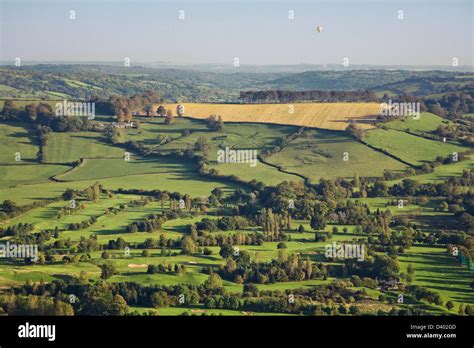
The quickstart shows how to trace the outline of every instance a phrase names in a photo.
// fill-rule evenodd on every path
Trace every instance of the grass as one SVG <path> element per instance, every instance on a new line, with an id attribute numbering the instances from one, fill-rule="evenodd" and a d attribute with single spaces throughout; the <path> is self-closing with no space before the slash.
<path id="1" fill-rule="evenodd" d="M 101 179 L 115 177 L 129 177 L 129 180 L 133 181 L 133 176 L 143 174 L 154 174 L 159 173 L 176 176 L 184 175 L 193 170 L 192 164 L 184 163 L 181 160 L 169 158 L 143 159 L 131 156 L 130 161 L 126 161 L 122 159 L 86 159 L 82 164 L 71 171 L 58 176 L 57 179 L 68 181 L 76 181 L 92 179 Z"/>
<path id="2" fill-rule="evenodd" d="M 467 150 L 467 148 L 447 143 L 427 139 L 400 131 L 394 130 L 374 129 L 366 132 L 363 140 L 372 146 L 388 153 L 412 165 L 419 166 L 427 162 L 434 161 L 438 155 L 444 157 L 456 152 L 460 153 Z"/>
<path id="3" fill-rule="evenodd" d="M 446 180 L 451 177 L 457 177 L 462 176 L 464 170 L 474 170 L 474 166 L 473 157 L 469 155 L 469 158 L 463 161 L 451 163 L 451 164 L 437 166 L 432 173 L 422 174 L 409 177 L 409 179 L 415 180 L 422 183 L 435 183 L 440 182 Z M 404 179 L 395 179 L 397 180 L 386 181 L 387 185 L 392 185 L 400 182 Z"/>
<path id="4" fill-rule="evenodd" d="M 256 180 L 264 183 L 267 185 L 277 185 L 283 181 L 292 182 L 298 182 L 303 180 L 303 179 L 295 175 L 284 173 L 279 171 L 275 168 L 259 161 L 255 167 L 248 166 L 250 164 L 236 163 L 228 163 L 211 165 L 210 168 L 217 169 L 220 175 L 235 175 L 240 179 L 246 181 Z"/>
<path id="5" fill-rule="evenodd" d="M 302 136 L 292 142 L 280 152 L 273 155 L 266 159 L 269 162 L 282 168 L 286 171 L 297 173 L 306 177 L 315 182 L 322 178 L 335 178 L 337 177 L 348 178 L 354 177 L 355 172 L 362 177 L 369 177 L 382 176 L 384 169 L 389 169 L 395 171 L 400 171 L 405 169 L 406 165 L 379 152 L 371 149 L 363 144 L 353 139 L 345 133 L 321 130 L 309 130 Z M 346 151 L 349 156 L 349 160 L 344 162 L 343 157 Z"/>
<path id="6" fill-rule="evenodd" d="M 79 160 L 81 158 L 123 158 L 125 150 L 109 145 L 103 135 L 99 133 L 89 132 L 75 132 L 59 133 L 55 132 L 51 134 L 51 139 L 45 147 L 45 161 L 52 163 L 67 163 Z"/>
<path id="7" fill-rule="evenodd" d="M 134 307 L 130 307 L 130 312 L 144 313 L 153 312 L 157 315 L 164 316 L 177 316 L 182 314 L 185 312 L 191 315 L 202 315 L 203 311 L 202 306 L 196 306 L 192 307 L 186 306 L 184 307 L 174 307 L 160 308 Z M 204 309 L 204 313 L 207 315 L 237 316 L 242 316 L 246 315 L 244 312 L 236 310 L 218 309 Z M 256 316 L 268 315 L 275 316 L 279 316 L 288 315 L 290 314 L 276 313 L 253 312 L 249 315 Z"/>
<path id="8" fill-rule="evenodd" d="M 194 197 L 199 196 L 208 196 L 213 189 L 217 187 L 222 189 L 226 192 L 238 188 L 242 188 L 240 185 L 228 183 L 215 179 L 202 177 L 191 167 L 188 172 L 185 168 L 178 172 L 171 170 L 155 174 L 140 174 L 129 177 L 117 177 L 97 180 L 96 179 L 66 182 L 52 182 L 37 184 L 20 185 L 0 190 L 0 201 L 7 199 L 12 199 L 19 204 L 26 204 L 34 201 L 48 198 L 59 197 L 67 188 L 78 189 L 84 189 L 98 181 L 107 189 L 115 189 L 122 188 L 126 189 L 139 188 L 146 190 L 160 189 L 175 192 L 187 193 Z"/>
<path id="9" fill-rule="evenodd" d="M 304 126 L 336 130 L 344 130 L 351 120 L 360 123 L 363 128 L 371 128 L 369 121 L 374 119 L 373 115 L 379 114 L 380 106 L 378 103 L 298 103 L 290 104 L 294 106 L 293 113 L 290 113 L 289 103 L 285 104 L 216 104 L 194 103 L 184 103 L 185 115 L 193 118 L 202 119 L 207 117 L 212 114 L 221 115 L 225 122 L 235 122 L 268 123 L 288 125 Z M 168 104 L 164 106 L 176 115 L 176 110 L 177 104 Z"/>
<path id="10" fill-rule="evenodd" d="M 426 112 L 422 112 L 419 118 L 415 119 L 412 117 L 408 117 L 402 118 L 398 120 L 392 121 L 384 124 L 387 128 L 402 131 L 407 131 L 418 134 L 435 131 L 438 127 L 440 125 L 446 122 L 444 119 L 439 116 Z"/>
<path id="11" fill-rule="evenodd" d="M 159 145 L 157 139 L 160 134 L 166 135 L 171 139 L 175 140 L 181 137 L 183 131 L 187 130 L 195 132 L 208 131 L 205 123 L 199 120 L 195 120 L 182 118 L 176 118 L 172 124 L 168 125 L 164 125 L 164 118 L 158 117 L 151 118 L 141 117 L 135 119 L 137 119 L 141 124 L 139 129 L 129 129 L 125 131 L 123 141 L 133 140 L 143 145 L 150 146 L 155 146 Z"/>
<path id="12" fill-rule="evenodd" d="M 28 124 L 24 123 L 0 123 L 0 145 L 1 149 L 0 154 L 0 163 L 3 164 L 16 164 L 14 165 L 32 163 L 36 162 L 37 154 L 39 148 L 37 145 L 37 140 L 33 133 L 32 129 L 30 129 Z M 19 153 L 21 161 L 15 161 L 16 153 Z"/>
<path id="13" fill-rule="evenodd" d="M 284 173 L 273 167 L 264 163 L 260 162 L 254 167 L 250 167 L 249 163 L 217 163 L 217 154 L 218 150 L 228 147 L 231 149 L 253 149 L 257 150 L 257 155 L 263 150 L 272 148 L 277 140 L 296 132 L 297 128 L 290 126 L 278 126 L 259 124 L 227 124 L 222 132 L 211 132 L 206 129 L 202 130 L 194 131 L 188 136 L 179 138 L 159 147 L 159 151 L 163 153 L 168 153 L 178 150 L 184 150 L 188 148 L 193 148 L 198 139 L 202 137 L 206 139 L 209 146 L 208 160 L 210 163 L 209 167 L 217 170 L 222 175 L 234 175 L 242 180 L 247 181 L 254 179 L 270 185 L 275 185 L 284 181 L 301 181 L 302 179 L 295 175 Z M 178 119 L 176 123 L 182 123 L 187 124 L 189 120 Z"/>
<path id="14" fill-rule="evenodd" d="M 28 165 L 8 165 L 0 166 L 0 177 L 2 178 L 0 182 L 0 188 L 5 188 L 17 185 L 48 182 L 50 177 L 52 177 L 60 173 L 67 171 L 70 167 L 59 165 L 26 164 Z"/>
<path id="15" fill-rule="evenodd" d="M 409 263 L 412 264 L 415 270 L 413 284 L 423 286 L 440 293 L 445 304 L 449 299 L 455 303 L 455 308 L 452 313 L 457 313 L 457 308 L 460 303 L 469 304 L 474 304 L 474 298 L 472 295 L 472 290 L 469 285 L 474 279 L 474 274 L 469 272 L 458 263 L 455 258 L 448 254 L 445 247 L 435 247 L 413 246 L 399 257 L 401 268 L 401 272 L 405 273 Z"/>

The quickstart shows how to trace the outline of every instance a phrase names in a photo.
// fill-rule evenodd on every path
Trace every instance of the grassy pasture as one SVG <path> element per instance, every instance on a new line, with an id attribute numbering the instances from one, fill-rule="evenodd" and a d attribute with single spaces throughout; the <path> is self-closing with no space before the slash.
<path id="1" fill-rule="evenodd" d="M 153 174 L 138 174 L 133 176 L 133 180 L 128 177 L 119 177 L 103 179 L 96 179 L 66 182 L 51 182 L 39 184 L 18 185 L 17 187 L 11 187 L 0 190 L 0 201 L 7 199 L 12 199 L 19 204 L 26 204 L 38 200 L 60 196 L 67 188 L 78 189 L 84 189 L 98 181 L 107 189 L 130 188 L 141 188 L 145 190 L 151 190 L 155 189 L 166 190 L 173 192 L 179 192 L 188 193 L 192 196 L 208 196 L 213 189 L 218 187 L 227 192 L 241 187 L 241 186 L 213 179 L 202 177 L 193 169 L 189 171 L 184 169 L 179 172 L 170 171 Z"/>
<path id="2" fill-rule="evenodd" d="M 73 170 L 58 176 L 56 178 L 65 181 L 78 181 L 92 179 L 101 179 L 115 177 L 129 177 L 129 180 L 133 182 L 133 176 L 141 174 L 150 174 L 161 173 L 167 175 L 177 176 L 193 170 L 192 165 L 176 159 L 168 158 L 142 159 L 137 157 L 131 156 L 130 161 L 126 161 L 122 159 L 87 159 L 79 166 Z M 137 182 L 137 188 L 140 186 Z"/>
<path id="3" fill-rule="evenodd" d="M 217 156 L 218 150 L 228 147 L 231 149 L 253 149 L 257 150 L 257 156 L 263 149 L 268 149 L 275 145 L 275 141 L 280 138 L 285 137 L 295 132 L 298 128 L 290 126 L 278 126 L 259 124 L 226 124 L 223 132 L 211 132 L 207 130 L 195 131 L 188 136 L 177 139 L 159 147 L 159 151 L 165 153 L 178 150 L 184 150 L 188 148 L 192 148 L 198 139 L 202 137 L 206 139 L 210 147 L 208 157 L 210 163 L 209 167 L 217 170 L 221 175 L 234 175 L 245 181 L 249 181 L 253 179 L 272 185 L 275 185 L 283 181 L 301 181 L 301 177 L 281 172 L 278 169 L 264 163 L 260 162 L 254 167 L 250 167 L 249 163 L 217 163 Z M 176 123 L 188 123 L 180 118 Z"/>
<path id="4" fill-rule="evenodd" d="M 36 138 L 32 133 L 27 124 L 0 123 L 0 145 L 1 149 L 0 154 L 0 164 L 16 164 L 14 165 L 32 163 L 36 162 L 37 154 L 39 149 Z M 21 161 L 17 162 L 15 158 L 17 152 L 20 153 Z"/>
<path id="5" fill-rule="evenodd" d="M 123 158 L 125 150 L 109 145 L 103 135 L 99 133 L 89 132 L 73 132 L 61 133 L 55 132 L 51 134 L 51 139 L 45 147 L 45 161 L 52 163 L 63 163 L 72 162 L 80 159 L 81 158 Z"/>
<path id="6" fill-rule="evenodd" d="M 380 105 L 377 103 L 305 103 L 283 104 L 216 104 L 194 103 L 184 103 L 185 115 L 194 118 L 202 119 L 207 117 L 212 114 L 216 114 L 221 115 L 224 121 L 233 122 L 270 123 L 288 125 L 304 126 L 336 130 L 345 130 L 350 120 L 358 123 L 365 128 L 370 128 L 369 122 L 376 118 L 372 115 L 377 115 L 380 111 Z M 164 106 L 176 115 L 176 110 L 177 104 L 168 104 Z M 291 114 L 290 105 L 294 107 Z"/>
<path id="7" fill-rule="evenodd" d="M 267 158 L 267 161 L 282 168 L 287 171 L 300 174 L 314 181 L 324 178 L 334 178 L 338 177 L 347 178 L 354 177 L 355 172 L 362 177 L 367 177 L 382 176 L 384 169 L 389 169 L 394 171 L 403 170 L 407 167 L 402 163 L 368 147 L 361 143 L 356 141 L 344 133 L 313 129 L 306 132 L 301 136 L 292 142 L 281 151 Z M 349 155 L 349 161 L 343 161 L 343 157 L 346 151 Z"/>
<path id="8" fill-rule="evenodd" d="M 404 161 L 413 165 L 419 166 L 427 162 L 434 161 L 438 155 L 444 157 L 456 152 L 460 153 L 467 150 L 467 148 L 439 141 L 431 140 L 396 130 L 373 129 L 366 132 L 364 139 L 369 145 L 382 150 Z"/>
<path id="9" fill-rule="evenodd" d="M 48 182 L 49 178 L 66 171 L 70 169 L 70 167 L 61 165 L 55 165 L 29 164 L 27 165 L 8 165 L 0 166 L 0 188 L 5 188 L 17 185 L 26 184 L 32 184 Z"/>
<path id="10" fill-rule="evenodd" d="M 402 131 L 407 131 L 418 134 L 426 133 L 435 131 L 438 127 L 440 125 L 446 122 L 443 118 L 434 114 L 426 112 L 421 112 L 419 118 L 415 119 L 412 117 L 405 117 L 398 120 L 388 122 L 384 124 L 387 128 Z"/>
<path id="11" fill-rule="evenodd" d="M 412 264 L 415 270 L 413 284 L 424 286 L 436 292 L 440 293 L 444 302 L 450 300 L 455 303 L 455 308 L 452 313 L 457 313 L 459 303 L 470 304 L 474 304 L 474 298 L 472 295 L 472 290 L 469 285 L 474 279 L 474 274 L 461 267 L 457 260 L 446 252 L 446 248 L 441 246 L 437 247 L 413 246 L 399 257 L 401 268 L 401 272 L 405 273 L 409 263 Z"/>
<path id="12" fill-rule="evenodd" d="M 416 180 L 423 183 L 431 183 L 443 181 L 451 177 L 462 176 L 464 170 L 474 170 L 474 164 L 473 157 L 471 156 L 466 160 L 445 165 L 441 165 L 436 167 L 433 173 L 422 174 L 409 177 L 411 179 Z M 400 182 L 404 179 L 395 179 L 397 180 L 386 181 L 387 185 L 392 185 Z"/>

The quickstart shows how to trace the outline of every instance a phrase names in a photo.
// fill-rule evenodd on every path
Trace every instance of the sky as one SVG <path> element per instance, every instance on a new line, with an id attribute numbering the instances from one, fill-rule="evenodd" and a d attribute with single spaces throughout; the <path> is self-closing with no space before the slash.
<path id="1" fill-rule="evenodd" d="M 312 0 L 212 0 L 126 0 L 0 0 L 0 61 L 12 61 L 18 56 L 24 61 L 123 61 L 127 57 L 133 62 L 164 62 L 172 64 L 233 64 L 236 57 L 241 65 L 310 64 L 342 64 L 345 57 L 350 64 L 404 65 L 451 65 L 455 57 L 460 65 L 474 65 L 473 30 L 473 0 L 328 0 L 324 1 Z M 75 11 L 75 19 L 70 19 L 71 11 Z M 322 33 L 315 29 L 322 26 Z M 290 11 L 295 14 L 291 20 Z"/>

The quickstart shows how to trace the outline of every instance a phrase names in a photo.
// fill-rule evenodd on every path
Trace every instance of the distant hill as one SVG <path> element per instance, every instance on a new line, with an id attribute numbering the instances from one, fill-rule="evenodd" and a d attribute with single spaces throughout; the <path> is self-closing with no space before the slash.
<path id="1" fill-rule="evenodd" d="M 474 79 L 474 73 L 438 71 L 382 70 L 318 70 L 293 73 L 285 72 L 247 72 L 234 69 L 221 72 L 194 70 L 179 68 L 158 69 L 147 66 L 137 66 L 127 67 L 115 65 L 93 64 L 38 64 L 19 67 L 9 66 L 0 67 L 0 98 L 90 99 L 95 96 L 106 97 L 113 95 L 131 95 L 140 94 L 147 90 L 155 91 L 168 100 L 211 102 L 238 102 L 240 91 L 245 90 L 363 90 L 367 89 L 390 94 L 411 93 L 418 96 L 444 93 L 456 90 L 471 90 Z"/>

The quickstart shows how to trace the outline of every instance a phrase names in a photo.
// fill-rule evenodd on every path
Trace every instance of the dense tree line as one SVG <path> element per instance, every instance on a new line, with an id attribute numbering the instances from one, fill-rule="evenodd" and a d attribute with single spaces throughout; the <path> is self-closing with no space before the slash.
<path id="1" fill-rule="evenodd" d="M 239 99 L 244 102 L 251 103 L 266 103 L 275 102 L 279 103 L 300 102 L 363 102 L 376 101 L 377 99 L 375 92 L 367 90 L 363 91 L 338 91 L 316 90 L 293 91 L 285 90 L 263 90 L 261 91 L 241 91 Z"/>

